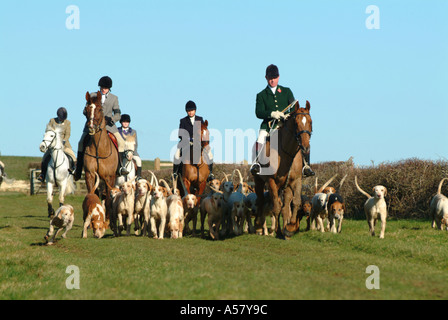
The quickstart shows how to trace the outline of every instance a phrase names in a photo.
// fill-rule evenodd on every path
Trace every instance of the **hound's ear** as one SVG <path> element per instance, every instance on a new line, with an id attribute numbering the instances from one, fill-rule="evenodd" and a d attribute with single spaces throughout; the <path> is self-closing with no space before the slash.
<path id="1" fill-rule="evenodd" d="M 91 99 L 91 97 L 89 92 L 87 90 L 86 95 L 86 100 L 90 105 Z"/>
<path id="2" fill-rule="evenodd" d="M 306 109 L 309 113 L 310 107 L 310 103 L 307 99 L 306 104 Z"/>
<path id="3" fill-rule="evenodd" d="M 388 188 L 384 187 L 385 193 L 384 191 L 384 196 L 387 196 L 387 189 Z"/>

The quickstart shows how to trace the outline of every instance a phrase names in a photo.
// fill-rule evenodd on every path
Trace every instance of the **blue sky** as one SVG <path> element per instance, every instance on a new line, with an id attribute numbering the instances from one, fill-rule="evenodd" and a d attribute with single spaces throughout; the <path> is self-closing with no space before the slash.
<path id="1" fill-rule="evenodd" d="M 436 160 L 447 159 L 448 81 L 448 0 L 416 1 L 364 1 L 360 0 L 330 1 L 199 0 L 183 1 L 18 1 L 0 2 L 0 108 L 4 127 L 0 134 L 0 151 L 2 155 L 40 156 L 39 146 L 47 123 L 60 106 L 67 107 L 72 126 L 71 143 L 76 153 L 85 119 L 82 114 L 86 91 L 96 91 L 99 77 L 107 74 L 115 81 L 111 92 L 118 96 L 122 112 L 132 116 L 131 126 L 138 131 L 139 153 L 143 159 L 169 159 L 177 139 L 169 139 L 185 114 L 184 107 L 188 100 L 196 101 L 199 114 L 209 121 L 209 127 L 228 139 L 222 140 L 223 149 L 215 150 L 220 162 L 241 161 L 249 152 L 240 155 L 235 152 L 236 139 L 229 138 L 236 129 L 257 133 L 261 121 L 255 117 L 255 96 L 267 86 L 264 77 L 266 66 L 272 63 L 280 68 L 280 84 L 291 88 L 301 105 L 310 100 L 314 131 L 311 141 L 311 162 L 342 161 L 353 155 L 355 164 L 365 165 L 414 157 Z M 66 7 L 76 5 L 80 12 L 80 29 L 66 29 Z M 370 15 L 365 10 L 370 5 L 376 5 L 380 11 L 380 29 L 367 29 L 365 23 Z M 253 141 L 246 137 L 245 151 Z"/>

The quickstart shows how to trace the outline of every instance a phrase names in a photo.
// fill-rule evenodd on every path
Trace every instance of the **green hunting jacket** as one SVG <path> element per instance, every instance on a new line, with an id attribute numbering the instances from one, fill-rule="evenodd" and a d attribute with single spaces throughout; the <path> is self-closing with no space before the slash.
<path id="1" fill-rule="evenodd" d="M 282 111 L 291 103 L 295 100 L 292 92 L 289 88 L 278 85 L 275 94 L 273 94 L 269 86 L 257 94 L 256 101 L 256 110 L 255 110 L 257 118 L 262 119 L 263 121 L 259 129 L 264 129 L 269 131 L 268 122 L 272 120 L 271 115 L 271 111 Z"/>

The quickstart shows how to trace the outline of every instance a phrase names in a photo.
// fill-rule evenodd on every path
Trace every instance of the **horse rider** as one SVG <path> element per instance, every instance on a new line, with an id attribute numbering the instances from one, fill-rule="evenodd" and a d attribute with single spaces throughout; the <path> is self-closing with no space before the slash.
<path id="1" fill-rule="evenodd" d="M 116 137 L 119 144 L 118 146 L 119 150 L 124 148 L 124 146 L 120 144 L 121 138 L 115 123 L 121 119 L 121 112 L 118 101 L 118 96 L 111 94 L 112 80 L 109 76 L 104 76 L 99 79 L 98 86 L 100 87 L 101 99 L 104 117 L 106 122 L 106 129 Z M 78 155 L 77 153 L 78 160 L 74 176 L 75 182 L 81 178 L 84 162 L 84 157 L 86 142 L 89 136 L 89 129 L 88 131 L 87 121 L 78 144 Z M 123 166 L 122 163 L 123 154 L 120 152 L 117 174 L 120 175 L 125 175 L 129 173 Z M 90 93 L 92 98 L 96 98 L 97 92 Z M 84 113 L 85 115 L 85 108 Z"/>
<path id="2" fill-rule="evenodd" d="M 61 138 L 63 143 L 64 149 L 63 151 L 67 154 L 70 162 L 69 168 L 69 172 L 72 173 L 74 172 L 76 165 L 76 157 L 72 148 L 70 144 L 69 140 L 71 133 L 71 123 L 67 118 L 68 114 L 66 108 L 62 107 L 57 110 L 57 118 L 51 118 L 47 126 L 47 130 L 52 129 L 54 130 L 58 127 L 62 129 L 61 134 Z M 37 179 L 41 182 L 44 182 L 46 175 L 49 162 L 51 158 L 51 154 L 49 150 L 47 150 L 44 155 L 42 159 L 41 168 L 41 172 Z"/>
<path id="3" fill-rule="evenodd" d="M 123 140 L 121 144 L 124 145 L 125 142 L 127 137 L 131 136 L 135 137 L 135 147 L 133 155 L 133 160 L 134 158 L 137 165 L 137 170 L 136 177 L 137 175 L 137 180 L 141 179 L 142 167 L 142 161 L 137 151 L 138 143 L 137 138 L 137 134 L 136 130 L 132 129 L 130 126 L 131 119 L 129 114 L 122 114 L 121 117 L 120 121 L 121 127 L 118 128 L 119 136 L 120 134 L 120 139 L 124 139 Z M 127 150 L 122 149 L 118 151 L 122 153 L 123 153 Z"/>
<path id="4" fill-rule="evenodd" d="M 180 171 L 181 173 L 182 163 L 182 156 L 181 152 L 182 146 L 186 147 L 186 141 L 183 140 L 183 132 L 187 132 L 189 139 L 189 145 L 193 145 L 194 140 L 194 136 L 201 136 L 201 124 L 205 122 L 202 117 L 196 115 L 197 108 L 195 103 L 191 100 L 186 103 L 185 110 L 187 112 L 187 116 L 181 119 L 180 118 L 179 131 L 179 139 L 182 139 L 178 144 L 176 152 L 174 156 L 173 167 L 173 172 L 175 179 Z M 213 168 L 213 155 L 211 149 L 208 144 L 204 149 L 205 161 L 208 165 L 210 173 L 206 181 L 214 180 L 214 176 L 212 172 Z M 194 134 L 196 131 L 196 135 Z"/>
<path id="5" fill-rule="evenodd" d="M 288 115 L 282 112 L 288 105 L 295 101 L 293 94 L 290 88 L 285 87 L 278 85 L 279 79 L 279 71 L 277 66 L 271 64 L 266 69 L 266 73 L 265 77 L 267 81 L 267 87 L 256 95 L 256 108 L 255 112 L 257 117 L 258 118 L 263 120 L 260 127 L 258 138 L 256 142 L 255 151 L 256 158 L 258 159 L 258 154 L 263 148 L 269 135 L 269 131 L 273 129 L 269 127 L 269 122 L 273 120 L 278 120 L 286 119 Z M 303 169 L 304 176 L 314 176 L 315 174 L 309 165 L 310 161 L 310 153 L 305 153 L 302 149 Z M 256 161 L 251 167 L 250 171 L 254 175 L 259 174 L 261 169 L 260 164 Z"/>

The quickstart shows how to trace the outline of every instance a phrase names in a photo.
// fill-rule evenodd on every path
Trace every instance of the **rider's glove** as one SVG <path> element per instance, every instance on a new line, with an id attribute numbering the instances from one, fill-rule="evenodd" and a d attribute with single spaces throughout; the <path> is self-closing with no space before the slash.
<path id="1" fill-rule="evenodd" d="M 271 114 L 271 118 L 278 120 L 282 118 L 285 119 L 286 117 L 284 113 L 279 111 L 272 111 Z"/>
<path id="2" fill-rule="evenodd" d="M 112 126 L 114 126 L 114 122 L 111 117 L 107 116 L 105 116 L 105 118 L 107 125 Z"/>

